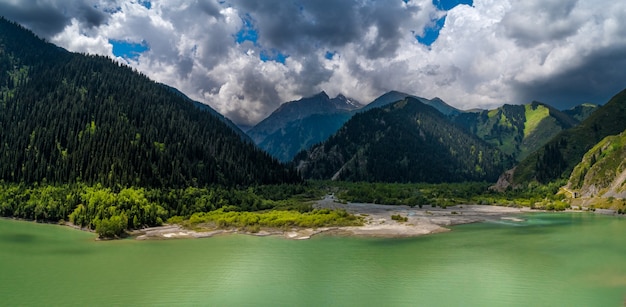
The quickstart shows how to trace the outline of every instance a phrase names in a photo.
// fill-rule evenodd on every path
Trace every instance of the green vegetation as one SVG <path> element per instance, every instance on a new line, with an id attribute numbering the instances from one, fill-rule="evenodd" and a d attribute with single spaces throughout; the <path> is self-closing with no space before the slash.
<path id="1" fill-rule="evenodd" d="M 342 201 L 391 205 L 422 206 L 426 205 L 444 207 L 456 205 L 471 204 L 508 206 L 522 206 L 540 209 L 553 210 L 560 206 L 558 202 L 563 202 L 566 196 L 562 194 L 557 194 L 565 182 L 564 180 L 545 185 L 535 183 L 529 185 L 522 189 L 509 189 L 504 192 L 497 192 L 489 189 L 490 183 L 479 182 L 426 184 L 364 183 L 318 181 L 311 184 L 322 190 L 333 192 Z M 567 203 L 562 204 L 567 207 Z"/>
<path id="2" fill-rule="evenodd" d="M 324 142 L 298 154 L 294 159 L 294 163 L 305 178 L 323 180 L 334 179 L 358 182 L 362 181 L 379 182 L 452 182 L 494 180 L 513 162 L 509 157 L 453 123 L 434 108 L 425 104 L 414 98 L 409 98 L 382 108 L 377 108 L 355 115 L 334 135 Z"/>
<path id="3" fill-rule="evenodd" d="M 399 222 L 406 222 L 408 221 L 408 217 L 404 217 L 398 214 L 396 215 L 391 215 L 391 219 Z"/>
<path id="4" fill-rule="evenodd" d="M 526 183 L 536 180 L 542 183 L 546 183 L 561 179 L 568 178 L 576 165 L 581 161 L 585 153 L 607 136 L 616 135 L 626 130 L 626 89 L 616 95 L 606 104 L 595 111 L 579 125 L 570 129 L 561 132 L 541 148 L 520 162 L 514 174 L 514 183 L 519 184 Z"/>
<path id="5" fill-rule="evenodd" d="M 228 228 L 237 228 L 255 232 L 263 227 L 276 228 L 307 227 L 315 228 L 326 226 L 353 226 L 362 225 L 362 218 L 349 214 L 343 210 L 317 209 L 305 212 L 278 210 L 274 210 L 259 212 L 246 212 L 228 211 L 223 208 L 214 211 L 194 213 L 189 219 L 186 225 L 191 227 Z M 178 220 L 181 218 L 175 217 L 174 220 Z"/>
<path id="6" fill-rule="evenodd" d="M 206 110 L 201 110 L 187 98 L 123 65 L 104 57 L 71 53 L 39 39 L 24 28 L 0 18 L 0 139 L 3 153 L 0 157 L 0 179 L 10 182 L 63 184 L 72 183 L 100 184 L 107 187 L 126 187 L 133 186 L 159 188 L 203 187 L 212 185 L 244 187 L 259 184 L 296 183 L 302 181 L 295 170 L 283 165 L 249 142 L 245 141 L 219 118 Z"/>
<path id="7" fill-rule="evenodd" d="M 121 237 L 128 230 L 160 225 L 166 220 L 174 216 L 178 216 L 186 220 L 195 213 L 219 210 L 226 212 L 260 211 L 273 209 L 292 212 L 303 213 L 315 211 L 305 202 L 313 198 L 318 198 L 319 192 L 314 191 L 311 187 L 296 185 L 259 186 L 246 189 L 208 188 L 162 189 L 134 188 L 111 189 L 102 186 L 70 185 L 33 185 L 0 183 L 0 216 L 55 223 L 66 220 L 79 227 L 94 230 L 102 237 Z M 338 214 L 346 221 L 352 218 L 339 212 L 319 212 L 315 214 L 326 214 L 328 223 L 334 223 L 330 217 L 334 214 Z M 307 215 L 302 224 L 313 225 L 316 220 L 309 220 Z"/>
<path id="8" fill-rule="evenodd" d="M 580 196 L 588 197 L 601 196 L 607 193 L 611 196 L 626 192 L 626 186 L 616 180 L 626 169 L 626 131 L 618 135 L 606 137 L 591 149 L 584 155 L 582 160 L 573 170 L 568 183 L 568 187 L 574 190 Z"/>
<path id="9" fill-rule="evenodd" d="M 504 153 L 511 156 L 517 160 L 523 159 L 546 143 L 559 132 L 572 127 L 580 122 L 570 116 L 547 105 L 537 102 L 524 105 L 504 105 L 496 109 L 487 111 L 462 113 L 453 118 L 453 121 L 500 150 Z"/>
<path id="10" fill-rule="evenodd" d="M 342 201 L 375 203 L 389 205 L 423 206 L 428 205 L 443 207 L 466 204 L 482 204 L 512 206 L 524 206 L 549 210 L 561 210 L 569 207 L 562 194 L 556 194 L 564 182 L 543 185 L 535 184 L 523 190 L 509 190 L 503 193 L 490 191 L 487 183 L 417 184 L 363 183 L 320 181 L 312 181 L 305 185 L 265 185 L 245 189 L 219 188 L 152 189 L 148 188 L 108 188 L 100 185 L 88 186 L 82 184 L 50 185 L 33 185 L 0 183 L 0 216 L 55 223 L 69 222 L 79 227 L 94 230 L 100 237 L 107 238 L 124 236 L 128 230 L 161 225 L 166 221 L 194 227 L 216 227 L 241 228 L 250 231 L 264 227 L 310 227 L 358 225 L 362 220 L 341 210 L 313 209 L 310 203 L 328 193 L 334 193 Z"/>

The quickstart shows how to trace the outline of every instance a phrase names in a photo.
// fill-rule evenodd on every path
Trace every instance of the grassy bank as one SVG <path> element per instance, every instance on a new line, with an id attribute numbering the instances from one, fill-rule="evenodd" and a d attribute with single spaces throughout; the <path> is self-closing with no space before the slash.
<path id="1" fill-rule="evenodd" d="M 363 224 L 363 219 L 350 214 L 343 210 L 317 209 L 307 212 L 280 210 L 272 210 L 260 212 L 246 212 L 226 211 L 222 208 L 214 211 L 194 213 L 190 218 L 186 220 L 182 217 L 174 217 L 168 220 L 169 223 L 181 224 L 192 229 L 197 228 L 237 228 L 252 232 L 257 232 L 262 228 L 288 229 L 293 227 L 308 228 L 313 228 L 335 226 L 357 226 Z"/>

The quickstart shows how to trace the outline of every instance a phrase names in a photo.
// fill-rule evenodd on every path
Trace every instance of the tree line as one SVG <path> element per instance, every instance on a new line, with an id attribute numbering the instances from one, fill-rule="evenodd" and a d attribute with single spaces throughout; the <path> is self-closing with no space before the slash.
<path id="1" fill-rule="evenodd" d="M 100 185 L 71 184 L 55 185 L 48 184 L 36 185 L 19 184 L 2 182 L 0 186 L 0 216 L 32 220 L 40 222 L 64 223 L 68 222 L 79 227 L 94 230 L 102 237 L 122 236 L 126 231 L 161 225 L 171 217 L 177 216 L 187 219 L 195 213 L 219 210 L 227 212 L 261 211 L 271 209 L 294 210 L 304 212 L 313 210 L 311 206 L 302 206 L 301 200 L 293 197 L 312 198 L 318 195 L 306 186 L 285 184 L 281 185 L 251 187 L 244 189 L 216 187 L 204 188 L 191 187 L 176 189 L 161 189 L 134 187 L 120 188 L 111 188 Z"/>

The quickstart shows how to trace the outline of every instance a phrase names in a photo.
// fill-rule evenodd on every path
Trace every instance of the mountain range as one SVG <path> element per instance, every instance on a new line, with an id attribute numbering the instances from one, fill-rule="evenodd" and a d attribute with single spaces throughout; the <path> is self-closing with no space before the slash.
<path id="1" fill-rule="evenodd" d="M 409 96 L 400 101 L 354 115 L 337 133 L 324 142 L 298 154 L 293 161 L 304 178 L 361 181 L 410 182 L 449 182 L 495 180 L 502 171 L 511 164 L 509 157 L 480 139 L 455 124 L 435 108 L 425 104 L 419 99 Z"/>
<path id="2" fill-rule="evenodd" d="M 339 130 L 341 126 L 357 113 L 380 107 L 411 97 L 435 108 L 442 113 L 448 116 L 459 115 L 461 111 L 447 104 L 438 98 L 428 99 L 396 91 L 391 91 L 384 94 L 365 106 L 353 99 L 340 95 L 332 99 L 324 92 L 298 100 L 284 103 L 268 117 L 246 132 L 257 145 L 281 161 L 286 162 L 291 161 L 298 152 L 325 140 Z"/>
<path id="3" fill-rule="evenodd" d="M 545 183 L 568 178 L 571 189 L 586 195 L 622 195 L 618 185 L 624 181 L 621 162 L 622 134 L 626 129 L 626 90 L 617 94 L 603 106 L 584 104 L 563 112 L 539 101 L 523 105 L 504 105 L 493 110 L 458 110 L 438 98 L 428 99 L 395 91 L 387 92 L 365 106 L 340 94 L 332 99 L 325 92 L 283 104 L 267 118 L 244 133 L 229 120 L 208 106 L 192 100 L 176 89 L 153 81 L 130 68 L 105 57 L 72 53 L 44 41 L 19 25 L 0 18 L 0 139 L 3 150 L 0 159 L 0 180 L 32 184 L 44 182 L 58 183 L 79 182 L 109 186 L 136 186 L 169 187 L 217 185 L 242 186 L 270 183 L 295 183 L 304 178 L 359 181 L 420 182 L 493 181 L 508 168 L 512 184 L 521 185 L 535 181 Z M 598 179 L 603 173 L 608 179 Z"/>

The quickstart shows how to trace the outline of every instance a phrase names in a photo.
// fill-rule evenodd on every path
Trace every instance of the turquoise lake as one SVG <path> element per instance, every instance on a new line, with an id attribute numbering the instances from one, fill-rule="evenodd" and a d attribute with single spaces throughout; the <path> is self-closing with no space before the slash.
<path id="1" fill-rule="evenodd" d="M 293 241 L 278 237 L 258 237 L 243 235 L 227 235 L 204 239 L 153 241 L 126 240 L 98 242 L 93 234 L 58 226 L 2 219 L 0 223 L 0 306 L 187 306 L 584 306 L 623 306 L 626 302 L 626 218 L 585 213 L 539 213 L 522 216 L 525 222 L 480 223 L 456 226 L 451 232 L 413 238 L 393 239 L 361 238 L 320 235 L 309 240 Z"/>

